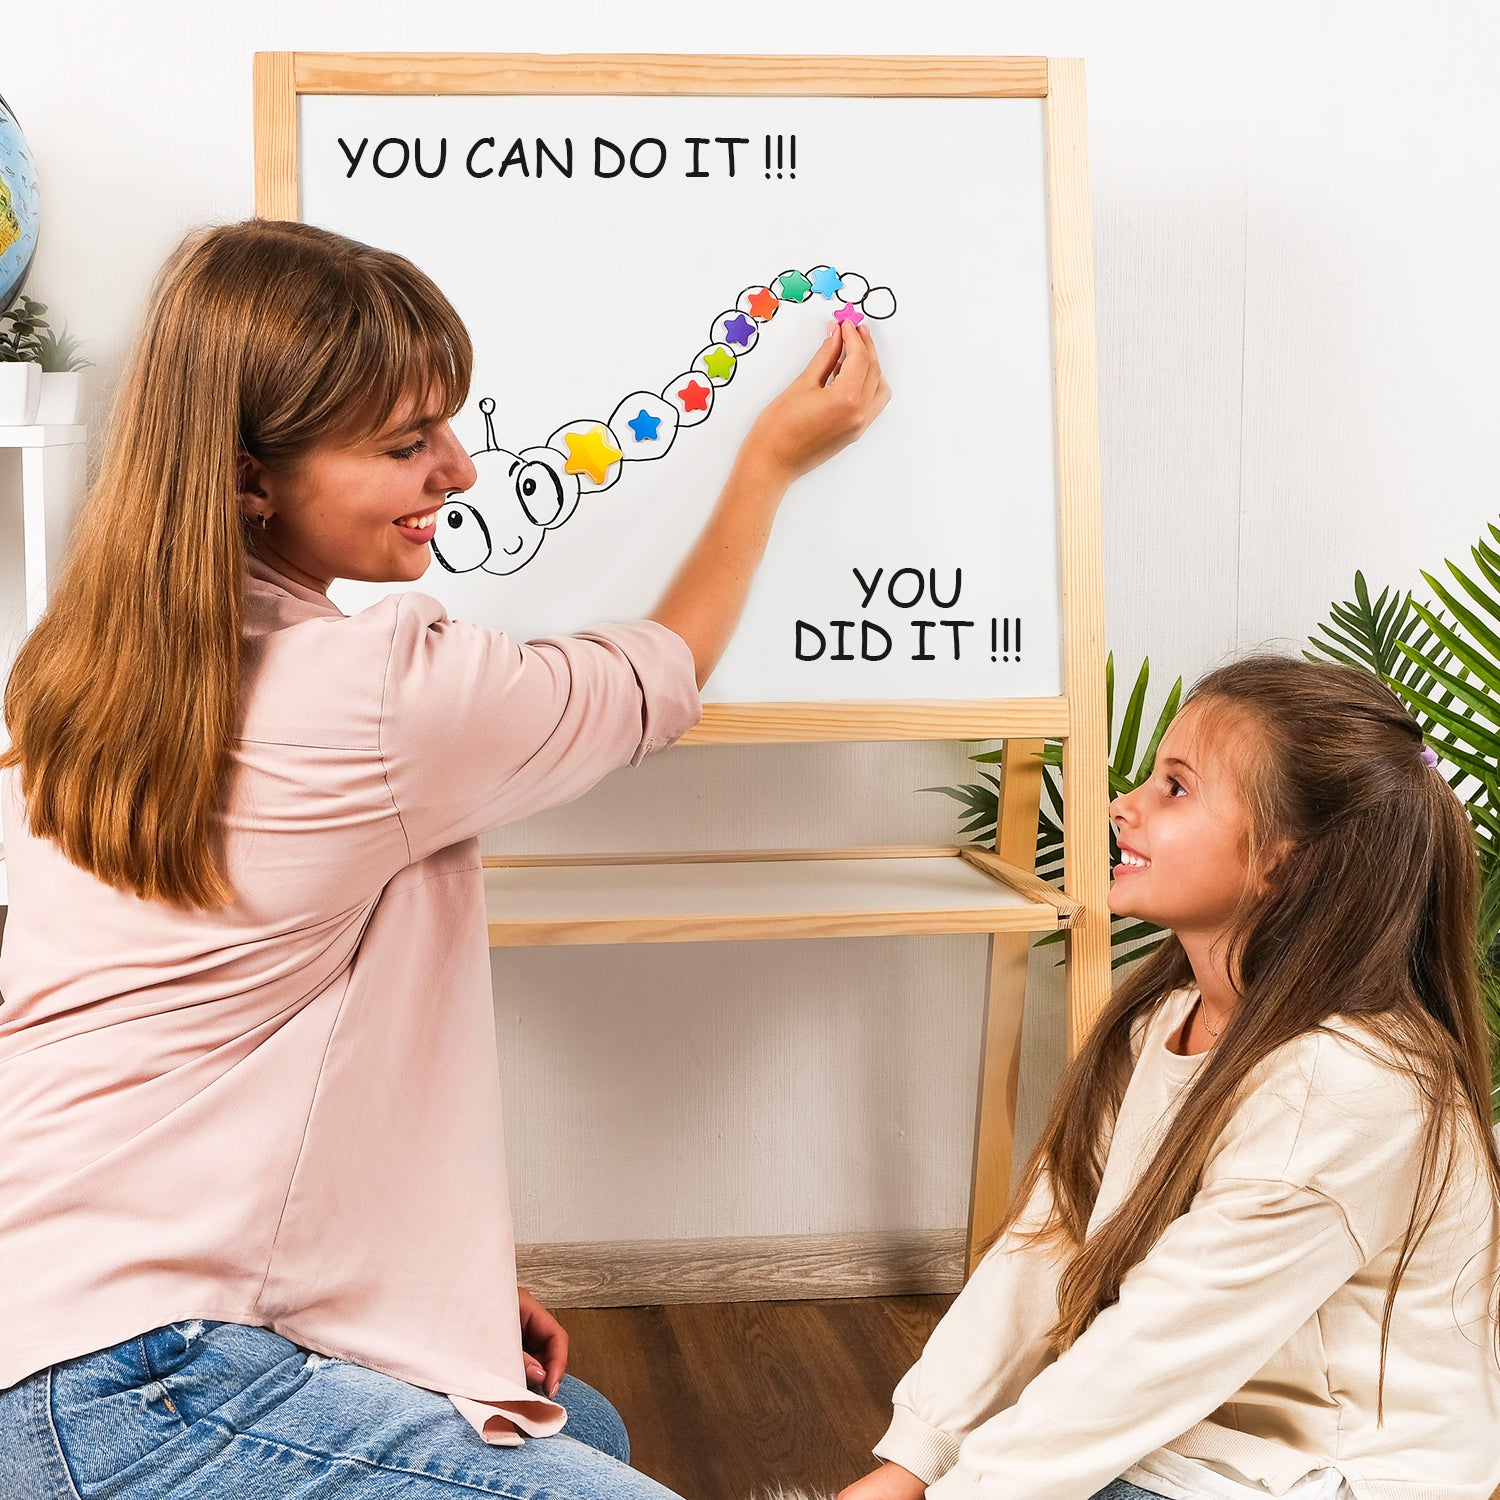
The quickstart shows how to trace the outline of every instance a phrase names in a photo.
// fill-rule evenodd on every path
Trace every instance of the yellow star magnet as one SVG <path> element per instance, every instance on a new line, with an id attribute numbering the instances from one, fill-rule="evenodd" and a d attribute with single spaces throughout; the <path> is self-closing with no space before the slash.
<path id="1" fill-rule="evenodd" d="M 569 432 L 564 435 L 569 452 L 564 466 L 565 472 L 572 474 L 586 474 L 595 484 L 604 485 L 610 466 L 623 460 L 623 452 L 611 445 L 606 429 L 601 425 L 597 425 L 582 433 Z"/>

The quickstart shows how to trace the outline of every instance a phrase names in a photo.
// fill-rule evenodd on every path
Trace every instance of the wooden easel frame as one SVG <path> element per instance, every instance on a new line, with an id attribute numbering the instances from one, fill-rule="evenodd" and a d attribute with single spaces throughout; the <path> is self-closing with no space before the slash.
<path id="1" fill-rule="evenodd" d="M 1094 291 L 1083 66 L 1080 60 L 1031 57 L 829 57 L 813 56 L 342 54 L 274 52 L 255 57 L 255 195 L 259 216 L 298 218 L 298 97 L 307 94 L 380 95 L 642 95 L 1008 98 L 1045 100 L 1064 674 L 1061 697 L 979 701 L 712 704 L 686 743 L 719 744 L 998 738 L 1006 743 L 995 848 L 1001 861 L 1023 872 L 1034 871 L 1043 738 L 1063 741 L 1065 892 L 1082 908 L 1068 931 L 1068 1034 L 1071 1052 L 1102 1009 L 1110 989 L 1107 734 L 1105 715 L 1102 552 Z M 992 934 L 977 1110 L 969 1231 L 969 1268 L 1001 1219 L 1009 1186 L 1030 933 Z"/>

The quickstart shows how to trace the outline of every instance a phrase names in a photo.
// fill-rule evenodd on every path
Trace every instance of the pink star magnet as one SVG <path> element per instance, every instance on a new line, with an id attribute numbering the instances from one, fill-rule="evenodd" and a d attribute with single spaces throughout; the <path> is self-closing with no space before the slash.
<path id="1" fill-rule="evenodd" d="M 843 306 L 835 312 L 834 317 L 835 322 L 857 324 L 864 320 L 862 312 L 851 304 Z"/>

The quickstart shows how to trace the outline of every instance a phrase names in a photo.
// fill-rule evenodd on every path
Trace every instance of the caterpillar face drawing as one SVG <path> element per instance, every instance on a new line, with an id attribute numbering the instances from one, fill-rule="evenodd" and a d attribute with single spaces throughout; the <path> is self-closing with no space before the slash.
<path id="1" fill-rule="evenodd" d="M 455 574 L 479 568 L 498 576 L 509 576 L 524 567 L 538 552 L 547 532 L 567 522 L 576 508 L 579 496 L 579 479 L 566 471 L 564 456 L 550 447 L 532 448 L 514 454 L 494 442 L 493 399 L 486 397 L 479 404 L 486 426 L 487 448 L 471 456 L 484 462 L 475 491 L 467 492 L 477 504 L 451 496 L 439 513 L 433 551 L 441 565 Z"/>
<path id="2" fill-rule="evenodd" d="M 581 497 L 613 486 L 628 463 L 662 458 L 671 448 L 679 429 L 696 425 L 709 417 L 718 389 L 731 382 L 738 362 L 754 348 L 762 329 L 782 303 L 802 303 L 818 297 L 835 304 L 834 319 L 855 323 L 892 316 L 897 304 L 889 287 L 871 288 L 862 276 L 821 265 L 807 272 L 785 270 L 767 286 L 748 286 L 731 309 L 713 319 L 709 343 L 694 358 L 689 369 L 655 393 L 635 390 L 621 401 L 607 422 L 589 418 L 564 424 L 542 445 L 514 451 L 499 446 L 494 429 L 494 399 L 487 397 L 478 403 L 485 422 L 486 447 L 472 454 L 480 477 L 469 492 L 451 494 L 439 513 L 432 548 L 439 563 L 449 572 L 464 573 L 479 569 L 496 576 L 514 575 L 537 555 L 548 533 L 564 525 L 576 511 Z"/>

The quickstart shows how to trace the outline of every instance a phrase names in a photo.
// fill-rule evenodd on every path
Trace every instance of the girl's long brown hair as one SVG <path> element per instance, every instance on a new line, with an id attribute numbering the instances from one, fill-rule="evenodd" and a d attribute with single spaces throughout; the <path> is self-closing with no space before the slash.
<path id="1" fill-rule="evenodd" d="M 400 257 L 303 224 L 253 220 L 189 235 L 164 268 L 117 396 L 103 457 L 49 609 L 18 654 L 4 697 L 12 741 L 0 766 L 18 766 L 31 829 L 103 881 L 144 898 L 206 908 L 231 898 L 218 843 L 218 817 L 237 719 L 245 542 L 237 498 L 237 467 L 245 453 L 273 467 L 293 464 L 323 441 L 358 442 L 379 431 L 404 399 L 456 411 L 467 392 L 473 354 L 461 319 L 428 278 Z"/>
<path id="2" fill-rule="evenodd" d="M 1118 1295 L 1122 1279 L 1188 1207 L 1250 1071 L 1277 1049 L 1341 1016 L 1357 1022 L 1414 1081 L 1428 1105 L 1418 1188 L 1384 1310 L 1381 1373 L 1396 1290 L 1454 1165 L 1455 1145 L 1471 1137 L 1484 1156 L 1492 1188 L 1500 1193 L 1500 1164 L 1489 1122 L 1491 1044 L 1480 1003 L 1474 835 L 1461 804 L 1440 773 L 1423 762 L 1421 731 L 1392 693 L 1370 673 L 1262 654 L 1219 669 L 1199 682 L 1187 702 L 1253 747 L 1240 791 L 1251 816 L 1250 869 L 1266 872 L 1233 920 L 1228 957 L 1243 998 L 1164 1134 L 1149 1165 L 1121 1205 L 1085 1238 L 1099 1190 L 1110 1131 L 1132 1069 L 1132 1028 L 1172 991 L 1195 983 L 1184 949 L 1171 937 L 1127 978 L 1069 1068 L 1011 1206 L 1008 1228 L 1045 1174 L 1055 1207 L 1041 1234 L 1074 1250 L 1060 1285 L 1056 1344 L 1066 1349 Z"/>

